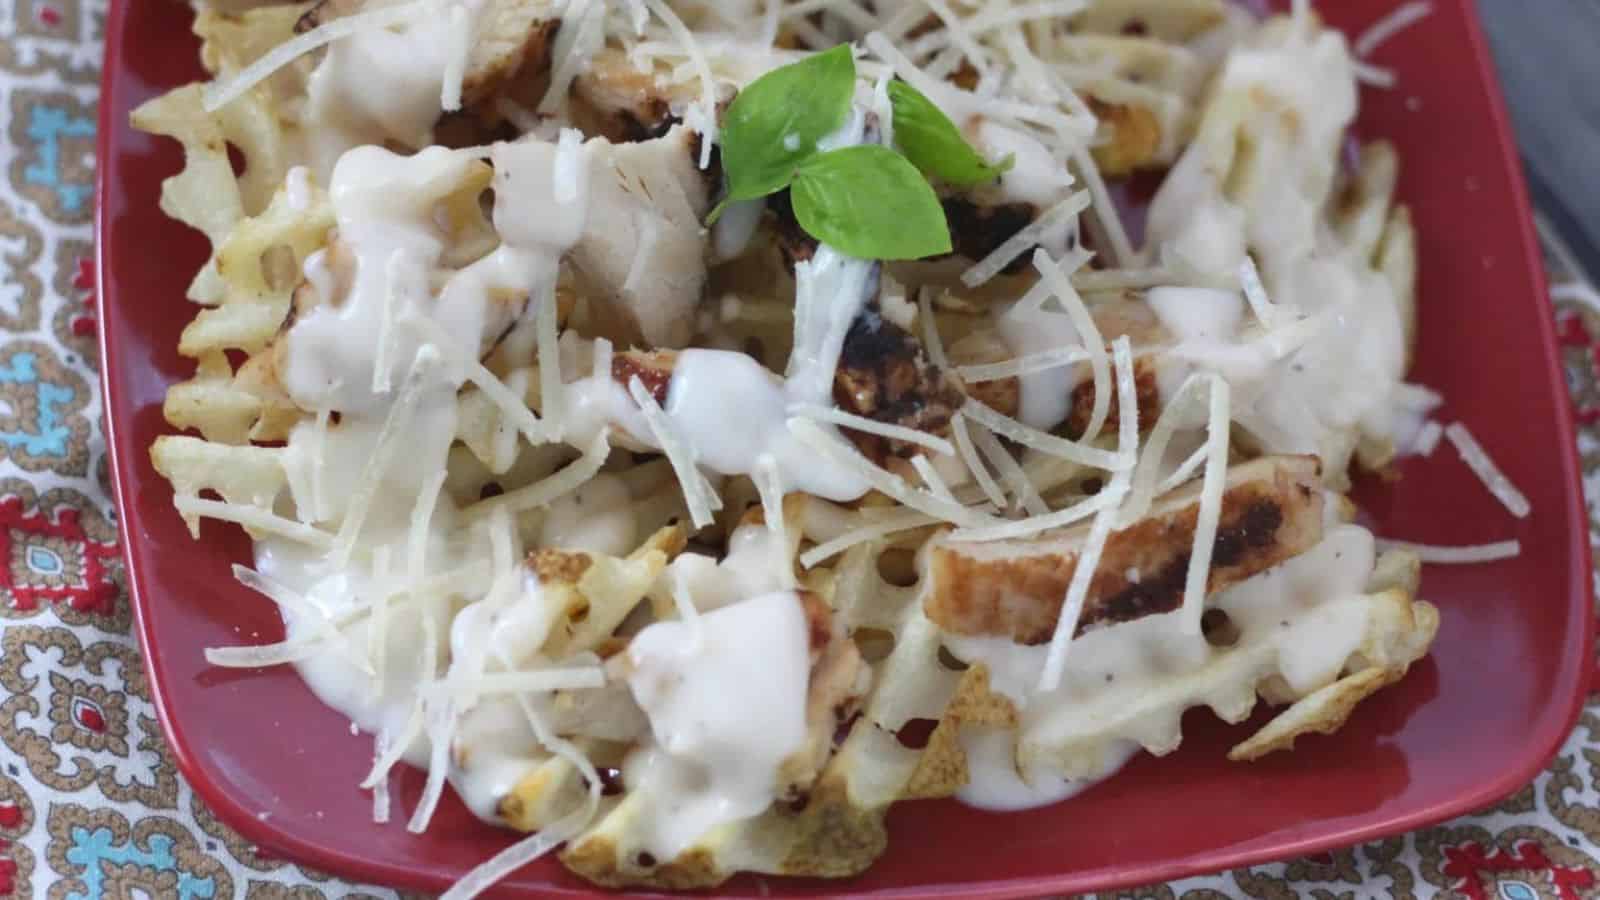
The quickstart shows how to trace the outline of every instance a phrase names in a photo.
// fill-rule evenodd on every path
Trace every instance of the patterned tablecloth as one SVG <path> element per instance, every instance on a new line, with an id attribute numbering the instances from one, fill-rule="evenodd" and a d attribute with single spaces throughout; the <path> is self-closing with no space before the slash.
<path id="1" fill-rule="evenodd" d="M 260 853 L 214 818 L 176 770 L 163 743 L 133 637 L 108 480 L 98 381 L 91 233 L 93 142 L 105 0 L 0 0 L 0 265 L 0 898 L 298 898 L 394 896 L 389 890 L 351 886 Z M 1497 807 L 1424 831 L 1322 855 L 1126 892 L 1129 897 L 1404 897 L 1444 895 L 1511 900 L 1595 896 L 1600 886 L 1600 697 L 1596 696 L 1549 770 Z M 1559 249 L 1546 242 L 1556 287 L 1553 307 L 1576 404 L 1592 523 L 1600 524 L 1600 296 L 1576 282 Z"/>

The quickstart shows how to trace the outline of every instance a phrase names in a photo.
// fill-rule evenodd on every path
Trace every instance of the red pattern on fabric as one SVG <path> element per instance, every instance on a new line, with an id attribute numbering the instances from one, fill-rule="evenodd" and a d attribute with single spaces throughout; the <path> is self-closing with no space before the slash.
<path id="1" fill-rule="evenodd" d="M 1587 349 L 1591 378 L 1600 381 L 1600 340 L 1593 335 L 1582 315 L 1575 313 L 1559 314 L 1556 321 L 1557 342 L 1564 347 Z M 1579 405 L 1575 404 L 1574 410 L 1577 423 L 1581 426 L 1588 426 L 1600 422 L 1600 405 Z"/>
<path id="2" fill-rule="evenodd" d="M 1441 868 L 1442 873 L 1456 879 L 1450 889 L 1472 900 L 1489 900 L 1481 876 L 1502 872 L 1525 871 L 1548 872 L 1552 885 L 1563 900 L 1579 900 L 1578 889 L 1593 887 L 1596 880 L 1593 873 L 1583 868 L 1557 865 L 1552 862 L 1537 843 L 1530 841 L 1517 842 L 1510 852 L 1498 849 L 1487 853 L 1481 844 L 1469 841 L 1455 847 L 1444 847 L 1445 864 Z"/>
<path id="3" fill-rule="evenodd" d="M 86 337 L 93 336 L 98 328 L 94 312 L 96 301 L 96 286 L 93 260 L 87 256 L 77 259 L 77 270 L 72 281 L 72 287 L 88 292 L 83 301 L 89 312 L 76 315 L 71 319 L 70 328 L 74 335 Z"/>
<path id="4" fill-rule="evenodd" d="M 16 888 L 15 880 L 19 868 L 14 860 L 6 856 L 0 856 L 0 896 L 10 896 Z M 21 809 L 14 803 L 0 803 L 0 828 L 13 829 L 20 825 L 23 819 Z M 6 854 L 10 848 L 10 841 L 0 837 L 0 854 Z"/>
<path id="5" fill-rule="evenodd" d="M 104 543 L 91 539 L 82 528 L 79 509 L 58 508 L 53 523 L 43 510 L 28 516 L 22 498 L 13 496 L 0 499 L 0 562 L 0 587 L 10 596 L 12 607 L 23 610 L 36 610 L 41 602 L 65 603 L 73 609 L 83 612 L 110 614 L 114 611 L 118 588 L 111 579 L 109 564 L 118 557 L 119 551 L 116 541 Z M 13 532 L 20 532 L 32 536 L 59 538 L 81 551 L 83 572 L 77 582 L 55 586 L 20 583 L 10 562 L 13 554 Z"/>
<path id="6" fill-rule="evenodd" d="M 59 26 L 62 20 L 62 15 L 60 11 L 54 7 L 50 6 L 44 6 L 39 9 L 38 16 L 39 20 L 45 25 L 53 28 Z"/>
<path id="7" fill-rule="evenodd" d="M 80 697 L 73 700 L 72 709 L 72 715 L 75 722 L 80 726 L 94 733 L 103 733 L 106 726 L 104 715 L 98 706 L 91 701 Z"/>

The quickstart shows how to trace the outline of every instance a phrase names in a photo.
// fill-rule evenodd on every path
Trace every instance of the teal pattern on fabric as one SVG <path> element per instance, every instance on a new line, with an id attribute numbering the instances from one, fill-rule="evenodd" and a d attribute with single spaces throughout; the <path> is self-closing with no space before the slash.
<path id="1" fill-rule="evenodd" d="M 12 449 L 20 449 L 31 455 L 66 456 L 71 432 L 61 420 L 60 410 L 75 399 L 75 391 L 72 387 L 39 380 L 35 353 L 19 352 L 13 356 L 8 366 L 0 366 L 0 384 L 36 385 L 38 408 L 35 432 L 19 431 L 0 431 L 0 444 Z"/>
<path id="2" fill-rule="evenodd" d="M 69 183 L 61 177 L 61 139 L 66 138 L 93 138 L 96 124 L 87 117 L 73 117 L 66 109 L 41 105 L 31 107 L 27 136 L 36 142 L 37 159 L 25 167 L 23 174 L 27 182 L 50 188 L 55 192 L 65 211 L 74 212 L 82 208 L 92 193 L 92 184 Z"/>
<path id="3" fill-rule="evenodd" d="M 66 894 L 66 900 L 104 900 L 102 863 L 125 865 L 131 864 L 144 868 L 177 873 L 178 900 L 208 900 L 215 897 L 216 887 L 213 878 L 199 878 L 178 870 L 177 862 L 171 851 L 173 842 L 169 836 L 160 834 L 150 835 L 148 852 L 129 845 L 114 847 L 112 831 L 106 828 L 87 829 L 77 826 L 71 830 L 72 845 L 66 852 L 66 861 L 81 868 L 86 892 Z"/>

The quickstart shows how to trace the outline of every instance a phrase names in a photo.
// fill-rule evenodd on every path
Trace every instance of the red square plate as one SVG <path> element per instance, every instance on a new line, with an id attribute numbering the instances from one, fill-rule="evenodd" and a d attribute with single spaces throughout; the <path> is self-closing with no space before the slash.
<path id="1" fill-rule="evenodd" d="M 1377 61 L 1398 71 L 1399 89 L 1363 92 L 1362 130 L 1396 140 L 1403 157 L 1402 196 L 1413 208 L 1420 238 L 1422 338 L 1414 378 L 1445 392 L 1447 417 L 1466 421 L 1533 503 L 1532 517 L 1513 521 L 1448 449 L 1407 463 L 1398 483 L 1364 493 L 1381 534 L 1443 544 L 1519 538 L 1523 556 L 1491 565 L 1428 568 L 1422 594 L 1441 608 L 1444 622 L 1433 653 L 1401 683 L 1362 705 L 1338 735 L 1303 739 L 1299 750 L 1247 766 L 1227 763 L 1223 752 L 1249 727 L 1225 728 L 1201 713 L 1188 717 L 1183 749 L 1166 759 L 1141 757 L 1116 778 L 1071 802 L 1021 814 L 993 815 L 945 802 L 908 802 L 891 813 L 891 850 L 867 874 L 847 882 L 739 879 L 728 893 L 1008 896 L 1092 890 L 1239 866 L 1394 834 L 1483 807 L 1524 784 L 1541 768 L 1573 725 L 1588 681 L 1592 625 L 1588 544 L 1569 409 L 1524 190 L 1501 101 L 1470 0 L 1440 0 L 1430 17 L 1380 49 Z M 353 878 L 437 890 L 510 841 L 511 835 L 476 822 L 451 796 L 425 836 L 402 827 L 422 780 L 412 769 L 400 776 L 397 822 L 372 824 L 369 797 L 355 787 L 370 762 L 370 740 L 351 736 L 346 720 L 320 705 L 287 667 L 257 673 L 211 669 L 201 657 L 205 646 L 280 639 L 281 626 L 270 603 L 234 585 L 228 564 L 247 557 L 247 540 L 238 529 L 209 523 L 199 544 L 189 539 L 148 456 L 166 388 L 192 371 L 175 350 L 179 331 L 195 311 L 183 298 L 186 281 L 205 256 L 202 237 L 165 217 L 157 207 L 160 181 L 180 168 L 179 146 L 132 131 L 127 114 L 139 102 L 199 75 L 186 3 L 120 0 L 110 10 L 99 150 L 99 291 L 108 432 L 135 614 L 161 720 L 179 766 L 214 811 L 246 838 L 287 857 Z M 524 869 L 500 888 L 509 897 L 582 892 L 586 885 L 548 858 Z M 1335 24 L 1357 32 L 1394 5 L 1393 0 L 1343 0 L 1322 10 Z"/>

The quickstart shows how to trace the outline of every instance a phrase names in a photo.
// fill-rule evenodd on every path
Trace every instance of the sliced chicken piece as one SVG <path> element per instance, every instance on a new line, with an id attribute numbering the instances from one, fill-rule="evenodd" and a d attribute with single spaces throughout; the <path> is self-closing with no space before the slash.
<path id="1" fill-rule="evenodd" d="M 939 539 L 931 544 L 924 560 L 924 610 L 931 620 L 954 634 L 1008 638 L 1023 644 L 1043 644 L 1051 639 L 1088 530 L 1087 525 L 1041 539 L 980 543 Z M 1206 586 L 1208 596 L 1309 549 L 1322 538 L 1324 502 L 1316 457 L 1304 456 L 1264 457 L 1229 470 Z M 1181 605 L 1199 509 L 1201 484 L 1198 480 L 1158 501 L 1146 517 L 1109 536 L 1092 579 L 1076 633 L 1174 610 Z"/>
<path id="2" fill-rule="evenodd" d="M 680 126 L 662 137 L 637 143 L 616 144 L 596 137 L 581 145 L 582 178 L 574 178 L 570 187 L 587 191 L 581 202 L 581 229 L 564 259 L 577 293 L 590 301 L 595 318 L 618 343 L 643 343 L 657 347 L 684 347 L 692 334 L 695 311 L 706 285 L 707 234 L 699 221 L 708 212 L 711 174 L 696 167 L 700 137 Z M 522 225 L 534 226 L 554 214 L 537 199 L 519 205 L 518 184 L 561 171 L 557 144 L 532 138 L 502 146 L 496 171 L 496 225 L 509 241 Z"/>
<path id="3" fill-rule="evenodd" d="M 684 127 L 674 127 L 662 137 L 635 143 L 614 144 L 601 138 L 588 142 L 591 149 L 588 217 L 584 232 L 568 258 L 578 278 L 579 291 L 600 305 L 606 317 L 622 322 L 643 341 L 655 347 L 685 347 L 693 332 L 694 314 L 706 284 L 707 233 L 700 223 L 709 210 L 713 174 L 697 167 L 701 138 Z"/>

